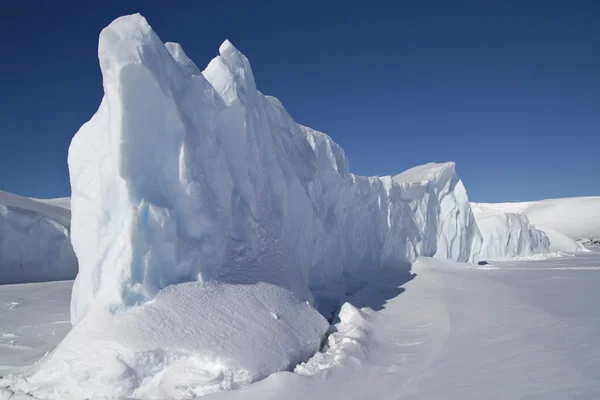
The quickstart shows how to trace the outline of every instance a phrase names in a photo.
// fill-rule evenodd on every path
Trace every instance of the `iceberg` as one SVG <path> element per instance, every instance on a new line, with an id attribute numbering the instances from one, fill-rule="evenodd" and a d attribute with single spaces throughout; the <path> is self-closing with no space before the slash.
<path id="1" fill-rule="evenodd" d="M 499 214 L 477 219 L 478 226 L 484 238 L 483 249 L 481 257 L 485 259 L 497 260 L 501 259 L 532 256 L 538 254 L 548 253 L 550 248 L 550 241 L 544 232 L 530 225 L 528 218 L 524 214 L 506 213 Z"/>
<path id="2" fill-rule="evenodd" d="M 64 199 L 39 200 L 27 198 L 0 190 L 0 284 L 26 283 L 33 282 L 74 279 L 77 274 L 77 261 L 71 245 L 69 232 L 70 214 L 69 209 L 64 206 Z"/>
<path id="3" fill-rule="evenodd" d="M 75 325 L 82 318 L 92 302 L 104 304 L 116 310 L 151 300 L 163 287 L 186 281 L 243 283 L 262 281 L 282 286 L 304 298 L 311 299 L 311 288 L 327 288 L 346 276 L 375 272 L 379 268 L 406 268 L 419 254 L 467 262 L 478 254 L 481 240 L 464 187 L 456 174 L 454 163 L 429 164 L 393 177 L 362 177 L 351 174 L 345 153 L 329 136 L 296 123 L 277 100 L 258 92 L 248 59 L 226 40 L 216 56 L 202 73 L 176 43 L 163 43 L 141 15 L 118 18 L 100 34 L 99 55 L 105 94 L 98 112 L 76 134 L 68 152 L 72 191 L 72 242 L 81 265 L 72 299 L 72 321 Z"/>

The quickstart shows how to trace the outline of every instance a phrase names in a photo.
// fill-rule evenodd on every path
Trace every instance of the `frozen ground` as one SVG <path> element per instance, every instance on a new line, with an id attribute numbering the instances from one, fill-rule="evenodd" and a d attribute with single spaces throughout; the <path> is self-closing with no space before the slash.
<path id="1" fill-rule="evenodd" d="M 367 284 L 349 298 L 349 302 L 364 308 L 361 312 L 348 305 L 342 307 L 341 319 L 325 353 L 319 353 L 293 372 L 275 373 L 264 380 L 239 390 L 208 395 L 216 399 L 323 399 L 327 398 L 362 399 L 482 399 L 526 398 L 531 399 L 600 399 L 600 347 L 600 297 L 596 295 L 600 280 L 600 247 L 589 252 L 543 260 L 495 263 L 485 266 L 467 268 L 462 264 L 420 257 L 413 267 L 414 278 L 399 287 L 389 278 Z M 0 350 L 3 372 L 27 365 L 57 344 L 69 328 L 68 302 L 71 282 L 0 286 L 0 324 L 2 332 Z"/>
<path id="2" fill-rule="evenodd" d="M 4 285 L 0 285 L 0 375 L 17 372 L 20 367 L 28 366 L 38 360 L 47 352 L 52 350 L 63 338 L 71 328 L 69 313 L 69 306 L 73 281 L 52 282 Z"/>

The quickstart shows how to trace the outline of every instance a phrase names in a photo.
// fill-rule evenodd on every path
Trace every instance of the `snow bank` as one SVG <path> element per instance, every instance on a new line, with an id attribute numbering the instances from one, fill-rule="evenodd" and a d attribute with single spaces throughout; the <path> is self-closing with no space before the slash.
<path id="1" fill-rule="evenodd" d="M 515 213 L 522 213 L 528 216 L 529 220 L 533 225 L 546 227 L 560 232 L 574 240 L 600 236 L 600 196 L 594 197 L 578 197 L 551 199 L 528 202 L 502 203 L 473 203 L 472 207 L 480 213 L 494 214 L 510 212 Z"/>
<path id="2" fill-rule="evenodd" d="M 41 361 L 36 372 L 28 377 L 17 377 L 11 384 L 11 390 L 30 393 L 39 398 L 68 399 L 124 399 L 187 399 L 217 391 L 236 389 L 276 371 L 283 370 L 308 358 L 318 349 L 324 333 L 330 325 L 311 306 L 283 288 L 263 283 L 254 285 L 208 284 L 191 282 L 172 286 L 160 292 L 154 300 L 124 313 L 111 314 L 106 308 L 94 309 L 80 322 L 51 355 Z"/>
<path id="3" fill-rule="evenodd" d="M 389 269 L 409 271 L 410 263 L 421 255 L 461 261 L 473 260 L 480 256 L 482 241 L 463 184 L 457 176 L 454 163 L 427 164 L 392 177 L 361 177 L 351 174 L 343 151 L 329 136 L 295 123 L 278 100 L 258 92 L 248 60 L 228 40 L 202 73 L 175 42 L 164 45 L 140 14 L 115 19 L 99 36 L 99 56 L 105 94 L 97 113 L 76 134 L 68 151 L 72 193 L 72 242 L 80 264 L 71 302 L 71 319 L 75 326 L 65 340 L 32 374 L 18 381 L 17 388 L 43 397 L 178 398 L 242 386 L 278 370 L 290 368 L 317 351 L 328 324 L 311 306 L 313 290 L 344 294 L 346 281 L 376 274 Z M 517 246 L 515 252 L 532 250 Z"/>
<path id="4" fill-rule="evenodd" d="M 555 253 L 568 252 L 574 252 L 585 251 L 585 247 L 581 244 L 566 235 L 560 231 L 555 229 L 540 225 L 536 225 L 535 228 L 543 232 L 548 238 L 550 243 L 549 248 L 550 251 Z"/>
<path id="5" fill-rule="evenodd" d="M 70 213 L 68 209 L 54 204 L 27 198 L 0 191 L 0 284 L 35 282 L 57 280 L 73 279 L 77 273 L 77 261 L 70 242 L 69 231 Z"/>
<path id="6" fill-rule="evenodd" d="M 301 375 L 308 376 L 319 374 L 332 368 L 352 364 L 358 365 L 367 360 L 371 328 L 370 317 L 366 313 L 367 310 L 361 310 L 355 307 L 351 303 L 347 302 L 341 306 L 337 319 L 340 320 L 333 326 L 322 351 L 318 352 L 307 361 L 296 366 L 294 372 Z"/>

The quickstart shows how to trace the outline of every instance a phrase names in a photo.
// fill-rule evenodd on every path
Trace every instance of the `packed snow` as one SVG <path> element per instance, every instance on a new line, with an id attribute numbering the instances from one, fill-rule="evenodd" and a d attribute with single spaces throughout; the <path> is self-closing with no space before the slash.
<path id="1" fill-rule="evenodd" d="M 348 298 L 331 328 L 323 349 L 291 371 L 275 373 L 263 380 L 238 390 L 209 394 L 205 398 L 218 400 L 313 399 L 438 399 L 442 400 L 543 398 L 549 400 L 600 398 L 599 368 L 600 298 L 596 294 L 600 279 L 600 250 L 536 261 L 495 262 L 493 266 L 466 266 L 437 259 L 419 258 L 413 267 L 414 278 L 398 287 L 398 280 L 377 276 Z M 5 373 L 26 366 L 58 342 L 68 326 L 70 281 L 38 284 L 0 286 L 0 354 Z M 197 381 L 215 376 L 206 371 L 211 364 L 192 365 L 180 374 L 193 373 Z M 110 351 L 96 340 L 93 355 L 99 350 Z M 18 394 L 10 400 L 31 398 Z M 4 389 L 7 399 L 13 390 Z M 185 308 L 194 313 L 192 304 Z M 29 320 L 37 322 L 32 328 Z M 208 318 L 222 318 L 212 314 Z M 0 380 L 0 387 L 7 382 Z"/>
<path id="2" fill-rule="evenodd" d="M 52 282 L 0 285 L 0 376 L 21 371 L 38 361 L 47 353 L 53 350 L 70 330 L 69 305 L 73 281 L 57 281 Z"/>
<path id="3" fill-rule="evenodd" d="M 140 14 L 120 17 L 100 33 L 98 54 L 105 93 L 97 113 L 77 132 L 70 146 L 68 160 L 72 191 L 71 240 L 80 265 L 70 304 L 71 330 L 57 348 L 36 365 L 0 382 L 11 390 L 47 399 L 114 398 L 183 399 L 244 386 L 273 376 L 238 393 L 251 393 L 267 386 L 266 398 L 273 384 L 310 385 L 308 391 L 296 393 L 303 398 L 326 375 L 339 385 L 355 368 L 366 365 L 366 381 L 405 379 L 406 394 L 420 393 L 412 384 L 445 350 L 450 328 L 445 298 L 466 302 L 459 291 L 447 286 L 439 276 L 457 274 L 457 288 L 481 272 L 468 269 L 472 261 L 548 254 L 552 245 L 548 235 L 531 225 L 526 215 L 505 212 L 483 217 L 475 215 L 454 163 L 429 163 L 394 176 L 362 177 L 351 174 L 345 152 L 327 135 L 296 123 L 276 98 L 258 92 L 248 59 L 226 40 L 205 70 L 201 72 L 177 43 L 164 44 Z M 415 262 L 417 277 L 406 284 L 408 309 L 397 300 Z M 348 394 L 366 394 L 365 389 L 349 386 Z M 398 339 L 411 332 L 416 336 L 414 341 Z M 335 318 L 332 328 L 323 315 Z M 496 325 L 507 322 L 500 315 Z"/>
<path id="4" fill-rule="evenodd" d="M 0 191 L 0 284 L 48 281 L 52 280 L 73 279 L 77 273 L 77 261 L 71 245 L 69 236 L 70 214 L 68 207 L 64 207 L 64 199 L 39 200 L 22 197 L 8 192 Z"/>

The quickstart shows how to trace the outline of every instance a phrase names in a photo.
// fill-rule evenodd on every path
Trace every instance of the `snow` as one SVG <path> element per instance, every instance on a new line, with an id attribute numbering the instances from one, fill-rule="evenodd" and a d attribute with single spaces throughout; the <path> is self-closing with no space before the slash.
<path id="1" fill-rule="evenodd" d="M 446 400 L 534 398 L 553 399 L 577 398 L 594 399 L 600 396 L 598 339 L 600 335 L 599 297 L 595 295 L 600 279 L 600 251 L 594 251 L 535 261 L 494 262 L 494 269 L 458 264 L 431 258 L 419 258 L 413 268 L 414 278 L 398 288 L 396 280 L 376 277 L 347 299 L 327 340 L 327 346 L 294 370 L 275 373 L 263 380 L 238 390 L 208 394 L 206 400 L 327 399 L 442 399 Z M 68 281 L 42 284 L 0 286 L 0 299 L 3 304 L 26 297 L 35 286 L 44 296 L 22 304 L 18 312 L 0 307 L 0 319 L 3 332 L 16 332 L 14 316 L 23 315 L 37 321 L 50 311 L 64 320 L 68 319 Z M 37 329 L 41 332 L 50 332 L 53 319 L 42 319 Z M 14 352 L 28 353 L 22 340 Z M 56 298 L 63 299 L 51 306 L 44 305 Z M 11 400 L 30 398 L 17 394 Z M 56 338 L 43 335 L 44 339 L 56 342 Z M 104 349 L 97 340 L 95 350 Z M 7 383 L 0 379 L 0 388 Z"/>
<path id="2" fill-rule="evenodd" d="M 473 210 L 483 214 L 491 214 L 504 212 L 521 213 L 525 214 L 533 225 L 546 227 L 562 233 L 574 240 L 600 236 L 600 196 L 578 197 L 551 199 L 528 202 L 502 203 L 472 203 Z"/>
<path id="3" fill-rule="evenodd" d="M 0 284 L 69 279 L 73 279 L 77 273 L 77 261 L 71 245 L 69 236 L 70 212 L 68 208 L 61 207 L 65 199 L 47 200 L 30 199 L 6 192 L 0 190 Z"/>
<path id="4" fill-rule="evenodd" d="M 528 221 L 537 229 L 543 231 L 550 241 L 549 251 L 554 252 L 566 252 L 581 251 L 585 248 L 574 239 L 587 238 L 599 231 L 600 221 L 597 217 L 600 210 L 600 197 L 579 197 L 572 198 L 556 199 L 522 203 L 471 203 L 472 208 L 479 225 L 481 226 L 480 220 L 508 213 L 516 213 L 525 215 Z"/>
<path id="5" fill-rule="evenodd" d="M 72 281 L 0 285 L 0 376 L 10 373 L 15 373 L 37 361 L 53 349 L 61 341 L 71 328 L 70 320 L 68 315 Z"/>
<path id="6" fill-rule="evenodd" d="M 70 198 L 44 199 L 37 199 L 24 197 L 0 190 L 0 204 L 6 207 L 19 211 L 35 213 L 44 218 L 55 222 L 67 228 L 70 226 L 70 220 L 71 216 L 69 204 Z"/>
<path id="7" fill-rule="evenodd" d="M 32 200 L 43 203 L 58 207 L 63 209 L 70 210 L 70 197 L 64 197 L 62 198 L 52 198 L 48 199 L 32 198 L 30 199 Z M 68 214 L 68 224 L 70 221 L 70 211 Z"/>
<path id="8" fill-rule="evenodd" d="M 11 388 L 31 393 L 40 398 L 142 398 L 147 399 L 188 398 L 222 390 L 231 390 L 250 383 L 272 372 L 282 370 L 309 358 L 319 347 L 323 335 L 329 325 L 310 305 L 280 287 L 263 283 L 251 285 L 204 284 L 192 282 L 171 286 L 158 294 L 155 300 L 126 313 L 111 314 L 108 310 L 101 309 L 89 314 L 82 320 L 49 357 L 42 360 L 37 371 L 25 379 L 14 382 Z"/>

